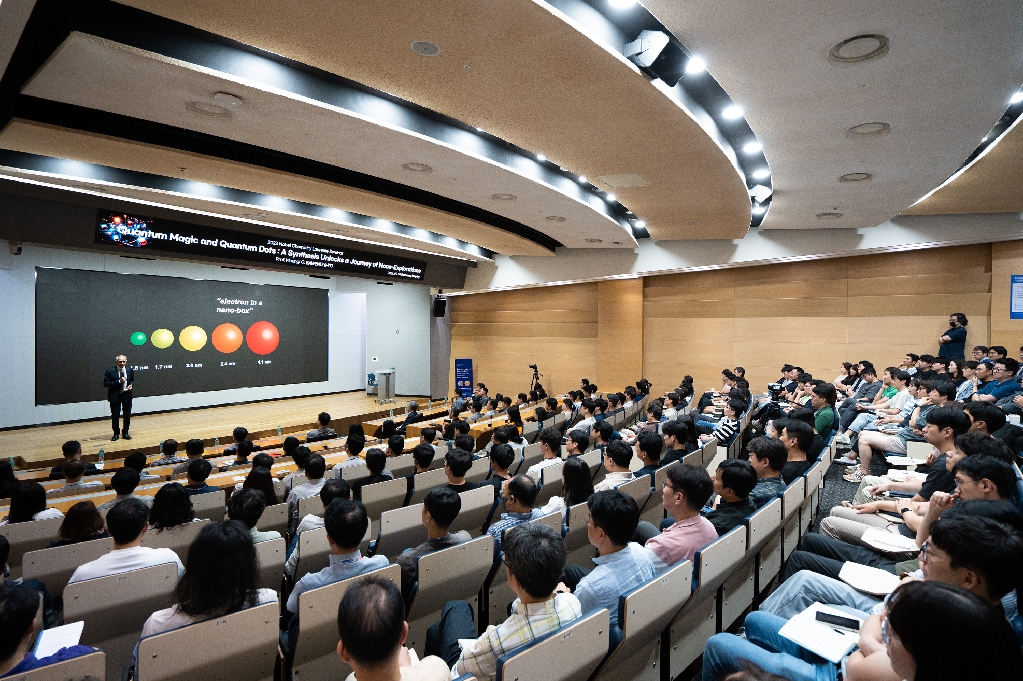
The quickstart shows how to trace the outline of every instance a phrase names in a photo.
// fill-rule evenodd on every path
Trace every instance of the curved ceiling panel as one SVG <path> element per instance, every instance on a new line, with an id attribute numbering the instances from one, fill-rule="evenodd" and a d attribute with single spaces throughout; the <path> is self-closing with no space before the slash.
<path id="1" fill-rule="evenodd" d="M 959 214 L 1017 212 L 1023 211 L 1023 128 L 1021 116 L 995 145 L 991 147 L 972 164 L 924 199 L 902 213 L 906 215 Z"/>
<path id="2" fill-rule="evenodd" d="M 645 221 L 651 236 L 658 239 L 742 238 L 750 223 L 750 206 L 744 179 L 723 152 L 691 116 L 663 94 L 620 55 L 590 38 L 565 16 L 539 0 L 493 0 L 469 4 L 452 0 L 409 0 L 400 4 L 357 0 L 340 7 L 330 0 L 311 0 L 297 4 L 258 0 L 212 3 L 201 0 L 130 0 L 122 3 L 290 58 L 391 94 L 485 130 L 520 147 L 540 154 L 612 191 L 598 178 L 636 174 L 631 186 L 612 189 L 621 201 Z M 442 49 L 435 57 L 422 57 L 409 48 L 414 41 L 431 41 Z"/>
<path id="3" fill-rule="evenodd" d="M 523 255 L 553 255 L 549 250 L 534 242 L 494 227 L 417 204 L 320 180 L 198 154 L 26 121 L 15 120 L 0 132 L 0 148 L 55 158 L 67 159 L 276 196 L 376 217 L 451 236 L 497 252 L 513 252 Z M 353 228 L 349 235 L 384 244 L 394 242 L 394 234 Z"/>
<path id="4" fill-rule="evenodd" d="M 636 242 L 627 229 L 603 212 L 605 202 L 589 194 L 583 202 L 513 169 L 409 131 L 290 93 L 245 81 L 200 66 L 80 33 L 73 33 L 21 90 L 27 95 L 154 122 L 258 146 L 404 184 L 480 207 L 544 233 L 566 246 L 580 248 L 599 242 L 606 246 L 634 247 Z M 188 106 L 216 105 L 215 93 L 227 91 L 242 101 L 223 116 L 199 114 Z M 426 164 L 432 171 L 418 174 L 402 168 L 406 163 Z M 494 200 L 495 194 L 515 196 L 515 200 Z M 557 216 L 565 220 L 549 221 L 547 216 Z"/>
<path id="5" fill-rule="evenodd" d="M 716 2 L 678 2 L 674 0 L 644 0 L 644 5 L 693 51 L 704 57 L 711 72 L 745 112 L 745 116 L 763 146 L 772 171 L 774 201 L 761 229 L 860 228 L 875 226 L 896 215 L 938 185 L 966 159 L 1005 109 L 1007 97 L 1023 80 L 1023 14 L 1012 0 L 966 3 L 949 0 L 910 0 L 894 3 L 883 0 L 817 4 L 811 8 L 796 0 L 769 3 L 723 0 Z M 856 63 L 839 63 L 829 60 L 829 50 L 839 42 L 864 33 L 880 33 L 891 39 L 887 54 Z M 874 121 L 890 124 L 889 135 L 857 137 L 846 133 L 851 127 Z M 839 177 L 851 173 L 871 173 L 870 181 L 840 182 Z M 841 213 L 841 217 L 824 221 L 815 217 L 820 213 Z"/>

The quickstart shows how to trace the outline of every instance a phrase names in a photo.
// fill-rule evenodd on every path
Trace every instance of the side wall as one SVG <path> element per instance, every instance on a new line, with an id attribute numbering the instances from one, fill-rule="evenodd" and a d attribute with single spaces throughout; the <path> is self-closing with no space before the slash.
<path id="1" fill-rule="evenodd" d="M 997 249 L 996 265 L 1023 274 L 1023 242 L 984 244 L 649 277 L 456 296 L 452 296 L 452 357 L 474 358 L 477 380 L 504 394 L 518 392 L 529 385 L 528 364 L 538 363 L 548 391 L 557 394 L 578 386 L 579 377 L 587 377 L 604 389 L 619 389 L 645 375 L 659 392 L 678 384 L 684 374 L 692 374 L 700 391 L 719 385 L 721 368 L 742 365 L 756 390 L 778 377 L 778 369 L 786 362 L 797 363 L 816 376 L 833 381 L 842 362 L 869 359 L 881 368 L 899 362 L 907 351 L 935 353 L 950 312 L 964 312 L 970 319 L 968 345 L 987 344 L 992 329 L 1004 329 L 1002 344 L 1019 347 L 1023 334 L 1023 321 L 1008 322 L 1008 274 L 996 281 L 1005 288 L 1005 314 L 992 322 L 992 245 Z"/>

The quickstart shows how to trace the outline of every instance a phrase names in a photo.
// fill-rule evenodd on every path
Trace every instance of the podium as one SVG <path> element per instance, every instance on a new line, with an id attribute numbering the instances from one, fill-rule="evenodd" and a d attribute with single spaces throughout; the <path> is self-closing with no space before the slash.
<path id="1" fill-rule="evenodd" d="M 395 403 L 395 370 L 380 370 L 375 372 L 377 377 L 377 386 L 378 404 Z"/>

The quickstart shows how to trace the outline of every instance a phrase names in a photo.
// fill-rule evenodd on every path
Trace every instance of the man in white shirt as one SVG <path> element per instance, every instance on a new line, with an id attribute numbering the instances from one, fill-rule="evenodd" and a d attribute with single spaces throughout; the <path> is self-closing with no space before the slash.
<path id="1" fill-rule="evenodd" d="M 621 440 L 612 440 L 604 450 L 603 461 L 604 467 L 607 471 L 607 475 L 599 484 L 594 487 L 595 492 L 615 489 L 621 485 L 636 478 L 629 467 L 633 454 L 633 448 Z"/>
<path id="2" fill-rule="evenodd" d="M 69 584 L 168 563 L 176 563 L 179 579 L 184 573 L 184 566 L 175 552 L 165 548 L 150 548 L 142 546 L 142 540 L 148 529 L 149 507 L 139 499 L 132 497 L 120 502 L 108 512 L 106 520 L 107 531 L 113 537 L 114 545 L 113 550 L 101 557 L 77 568 L 69 580 Z"/>
<path id="3" fill-rule="evenodd" d="M 549 428 L 542 431 L 538 440 L 540 444 L 540 448 L 543 458 L 540 462 L 533 465 L 527 470 L 526 474 L 536 482 L 540 483 L 541 475 L 541 471 L 545 468 L 557 462 L 561 459 L 561 436 L 559 431 L 554 428 Z"/>
<path id="4" fill-rule="evenodd" d="M 565 448 L 566 453 L 569 457 L 582 455 L 589 448 L 590 438 L 586 432 L 578 429 L 574 429 L 568 433 L 566 437 Z"/>
<path id="5" fill-rule="evenodd" d="M 298 508 L 300 500 L 317 495 L 323 486 L 326 466 L 325 461 L 321 455 L 314 454 L 306 464 L 305 471 L 308 482 L 294 487 L 286 499 L 289 506 L 289 532 L 294 533 L 299 523 Z"/>
<path id="6" fill-rule="evenodd" d="M 591 398 L 586 398 L 581 401 L 579 408 L 579 412 L 582 418 L 578 423 L 574 424 L 574 428 L 582 429 L 588 432 L 596 420 L 594 413 L 595 409 L 595 403 Z"/>

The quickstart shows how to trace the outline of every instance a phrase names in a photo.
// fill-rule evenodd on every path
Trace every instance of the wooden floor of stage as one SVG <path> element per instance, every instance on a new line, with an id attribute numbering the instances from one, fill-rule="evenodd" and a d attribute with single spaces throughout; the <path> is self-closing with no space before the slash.
<path id="1" fill-rule="evenodd" d="M 329 412 L 334 420 L 395 408 L 395 414 L 403 413 L 405 404 L 410 400 L 426 401 L 425 397 L 399 397 L 394 404 L 378 405 L 375 398 L 361 390 L 337 394 L 294 398 L 235 405 L 210 407 L 164 413 L 132 415 L 129 441 L 110 442 L 112 433 L 109 418 L 59 425 L 34 427 L 0 432 L 0 456 L 5 459 L 9 456 L 22 457 L 28 464 L 61 459 L 61 445 L 68 440 L 80 440 L 86 459 L 94 460 L 101 447 L 110 450 L 142 449 L 149 450 L 157 446 L 160 441 L 171 438 L 178 440 L 183 451 L 183 443 L 190 438 L 210 439 L 219 437 L 222 447 L 232 442 L 230 432 L 237 426 L 243 426 L 253 433 L 301 424 L 313 424 L 321 411 Z"/>

